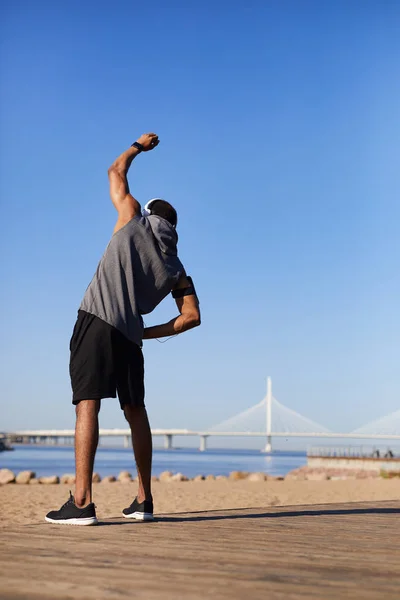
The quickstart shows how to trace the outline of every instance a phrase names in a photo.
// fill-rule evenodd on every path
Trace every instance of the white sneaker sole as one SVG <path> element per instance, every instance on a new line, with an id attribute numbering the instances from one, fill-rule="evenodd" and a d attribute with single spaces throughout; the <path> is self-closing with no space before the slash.
<path id="1" fill-rule="evenodd" d="M 98 524 L 98 521 L 96 517 L 79 518 L 65 519 L 58 520 L 49 518 L 46 515 L 45 520 L 50 523 L 66 525 L 89 526 Z"/>
<path id="2" fill-rule="evenodd" d="M 125 518 L 138 520 L 141 521 L 153 521 L 154 519 L 153 514 L 149 513 L 148 513 L 135 512 L 128 515 L 122 513 Z"/>

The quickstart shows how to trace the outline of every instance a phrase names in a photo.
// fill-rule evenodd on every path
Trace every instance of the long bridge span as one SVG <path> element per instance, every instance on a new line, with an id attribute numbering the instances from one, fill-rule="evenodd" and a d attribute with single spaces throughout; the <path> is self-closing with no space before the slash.
<path id="1" fill-rule="evenodd" d="M 181 436 L 188 437 L 196 437 L 200 438 L 200 442 L 199 449 L 202 451 L 206 450 L 208 437 L 239 437 L 248 438 L 252 437 L 261 438 L 266 438 L 266 432 L 251 432 L 245 431 L 241 432 L 195 431 L 184 429 L 152 429 L 152 437 L 164 437 L 164 447 L 167 449 L 173 449 L 173 438 Z M 73 444 L 75 434 L 74 430 L 23 430 L 4 434 L 4 438 L 10 443 L 41 444 L 53 444 L 62 443 L 68 445 Z M 271 432 L 269 438 L 314 438 L 380 440 L 400 440 L 400 435 L 380 434 L 355 434 L 351 433 L 317 432 L 310 432 L 306 433 L 298 432 Z M 111 437 L 123 438 L 125 448 L 130 445 L 130 429 L 99 429 L 99 437 Z"/>

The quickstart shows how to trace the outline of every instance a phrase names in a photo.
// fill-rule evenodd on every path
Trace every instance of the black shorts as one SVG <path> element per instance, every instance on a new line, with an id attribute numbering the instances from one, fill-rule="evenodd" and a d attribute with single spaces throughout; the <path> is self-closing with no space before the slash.
<path id="1" fill-rule="evenodd" d="M 109 398 L 115 398 L 117 394 L 122 408 L 126 404 L 137 406 L 144 406 L 144 364 L 143 355 L 140 347 L 126 338 L 122 333 L 96 316 L 80 310 L 73 332 L 70 344 L 70 372 L 73 395 L 73 404 L 78 404 L 81 400 Z"/>

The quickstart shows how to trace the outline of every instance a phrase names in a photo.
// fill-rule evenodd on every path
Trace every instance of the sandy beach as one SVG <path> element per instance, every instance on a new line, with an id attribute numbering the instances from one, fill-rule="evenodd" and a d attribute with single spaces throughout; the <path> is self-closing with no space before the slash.
<path id="1" fill-rule="evenodd" d="M 220 480 L 222 481 L 155 482 L 153 488 L 155 507 L 155 513 L 161 514 L 278 506 L 289 506 L 374 501 L 400 500 L 400 479 L 375 479 L 371 480 L 304 481 L 271 481 L 261 482 Z M 2 509 L 0 513 L 0 525 L 5 527 L 11 524 L 30 524 L 42 522 L 46 513 L 50 510 L 57 509 L 67 500 L 69 489 L 68 484 L 48 485 L 32 485 L 8 484 L 0 487 L 0 500 Z M 94 483 L 94 501 L 97 507 L 97 514 L 99 519 L 119 517 L 123 508 L 129 505 L 136 493 L 137 483 Z"/>

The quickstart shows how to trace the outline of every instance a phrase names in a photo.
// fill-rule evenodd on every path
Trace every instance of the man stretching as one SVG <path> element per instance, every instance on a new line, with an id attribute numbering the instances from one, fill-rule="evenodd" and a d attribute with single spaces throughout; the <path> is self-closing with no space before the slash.
<path id="1" fill-rule="evenodd" d="M 123 510 L 124 517 L 145 520 L 153 520 L 153 506 L 151 489 L 152 437 L 144 402 L 144 367 L 142 351 L 142 340 L 179 334 L 200 324 L 199 304 L 191 278 L 187 276 L 177 254 L 177 213 L 169 203 L 160 199 L 149 200 L 142 213 L 139 203 L 130 193 L 126 174 L 134 158 L 142 152 L 153 150 L 159 143 L 158 135 L 150 133 L 143 135 L 115 161 L 108 171 L 111 199 L 118 213 L 118 219 L 111 239 L 82 301 L 70 343 L 70 372 L 74 404 L 76 409 L 75 450 L 76 478 L 75 494 L 57 511 L 47 513 L 46 521 L 63 524 L 92 525 L 97 523 L 95 507 L 92 501 L 92 476 L 99 431 L 98 418 L 101 399 L 118 396 L 121 407 L 130 426 L 139 482 L 138 493 L 130 507 Z M 144 329 L 142 315 L 150 313 L 172 290 L 180 315 L 167 323 Z"/>

